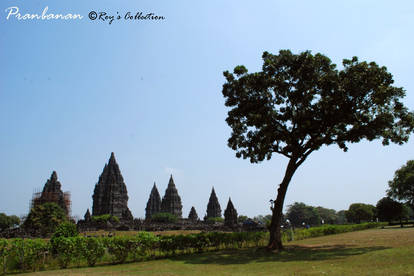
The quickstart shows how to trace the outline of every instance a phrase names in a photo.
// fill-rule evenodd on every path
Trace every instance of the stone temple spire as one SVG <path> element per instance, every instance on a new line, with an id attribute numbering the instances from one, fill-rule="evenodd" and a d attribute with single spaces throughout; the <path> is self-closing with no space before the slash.
<path id="1" fill-rule="evenodd" d="M 58 206 L 62 208 L 67 216 L 69 215 L 70 207 L 70 198 L 68 193 L 64 193 L 61 189 L 61 184 L 58 180 L 56 171 L 53 171 L 50 178 L 46 182 L 42 191 L 40 195 L 34 197 L 32 204 L 35 205 L 40 205 L 48 202 L 52 202 L 57 204 Z"/>
<path id="2" fill-rule="evenodd" d="M 51 192 L 61 192 L 61 184 L 58 180 L 56 171 L 53 171 L 49 180 L 48 179 L 46 183 L 44 186 L 42 193 Z M 63 195 L 63 192 L 62 193 Z"/>
<path id="3" fill-rule="evenodd" d="M 149 199 L 146 206 L 146 219 L 150 219 L 152 216 L 153 215 L 160 212 L 161 210 L 161 200 L 160 195 L 156 186 L 155 181 L 152 189 L 150 194 Z"/>
<path id="4" fill-rule="evenodd" d="M 196 221 L 199 220 L 198 214 L 197 213 L 194 207 L 194 205 L 191 209 L 189 214 L 188 219 L 192 221 Z"/>
<path id="5" fill-rule="evenodd" d="M 90 208 L 88 208 L 84 216 L 84 220 L 87 222 L 90 222 L 91 220 L 91 215 L 89 209 Z"/>
<path id="6" fill-rule="evenodd" d="M 225 219 L 224 224 L 228 226 L 232 226 L 237 225 L 237 219 L 238 217 L 237 212 L 231 200 L 231 198 L 229 198 L 229 199 L 226 210 L 224 212 L 224 217 Z"/>
<path id="7" fill-rule="evenodd" d="M 182 208 L 181 199 L 176 188 L 172 175 L 171 174 L 170 179 L 166 191 L 161 203 L 161 212 L 170 213 L 180 218 L 182 217 Z"/>
<path id="8" fill-rule="evenodd" d="M 127 206 L 128 200 L 127 189 L 122 176 L 118 165 L 115 159 L 114 153 L 112 151 L 108 164 L 105 164 L 103 171 L 99 178 L 99 180 L 95 187 L 93 197 L 93 204 L 92 215 L 94 216 L 106 214 L 110 214 L 126 220 L 132 220 L 133 218 L 131 213 Z"/>
<path id="9" fill-rule="evenodd" d="M 217 197 L 213 186 L 212 190 L 207 207 L 207 213 L 206 217 L 207 219 L 210 218 L 221 217 L 221 208 Z"/>

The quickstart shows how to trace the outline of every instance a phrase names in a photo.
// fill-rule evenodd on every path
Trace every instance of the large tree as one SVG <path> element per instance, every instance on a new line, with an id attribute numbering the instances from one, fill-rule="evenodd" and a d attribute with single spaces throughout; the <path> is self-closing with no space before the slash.
<path id="1" fill-rule="evenodd" d="M 301 202 L 296 202 L 293 204 L 288 206 L 287 212 L 286 213 L 286 217 L 290 222 L 293 226 L 298 227 L 303 225 L 303 224 L 315 226 L 313 225 L 319 225 L 321 222 L 321 218 L 316 208 L 307 205 Z"/>
<path id="2" fill-rule="evenodd" d="M 382 221 L 386 221 L 390 222 L 393 220 L 397 219 L 401 219 L 403 215 L 403 204 L 400 203 L 388 197 L 383 198 L 377 202 L 376 207 L 377 212 L 379 220 Z"/>
<path id="3" fill-rule="evenodd" d="M 337 213 L 334 209 L 330 209 L 319 206 L 315 208 L 319 214 L 319 215 L 325 224 L 336 224 L 338 219 L 338 217 Z"/>
<path id="4" fill-rule="evenodd" d="M 31 208 L 30 212 L 23 224 L 23 228 L 27 231 L 35 235 L 43 236 L 47 236 L 55 232 L 56 228 L 62 223 L 67 221 L 68 219 L 63 209 L 55 203 L 48 202 L 43 204 L 37 205 Z"/>
<path id="5" fill-rule="evenodd" d="M 407 201 L 408 204 L 412 207 L 414 207 L 414 160 L 409 160 L 406 164 L 396 171 L 393 180 L 389 181 L 389 189 L 387 190 L 388 196 L 401 200 Z"/>
<path id="6" fill-rule="evenodd" d="M 414 127 L 414 116 L 403 104 L 400 100 L 405 94 L 404 89 L 392 86 L 393 82 L 392 76 L 385 67 L 379 67 L 376 63 L 359 62 L 357 58 L 343 60 L 343 70 L 338 70 L 328 57 L 321 54 L 312 55 L 309 51 L 295 54 L 288 50 L 281 50 L 278 55 L 263 52 L 263 66 L 261 72 L 251 73 L 243 66 L 235 67 L 233 73 L 224 71 L 225 81 L 222 92 L 225 98 L 225 105 L 230 107 L 226 121 L 233 131 L 227 143 L 236 152 L 236 156 L 250 159 L 250 162 L 255 163 L 271 158 L 273 153 L 281 154 L 289 158 L 283 179 L 280 183 L 272 211 L 272 218 L 268 248 L 283 250 L 280 228 L 283 205 L 288 186 L 295 172 L 310 154 L 324 145 L 337 144 L 342 150 L 347 151 L 347 143 L 356 143 L 363 139 L 372 140 L 382 138 L 382 143 L 387 146 L 390 142 L 401 144 L 407 141 Z"/>
<path id="7" fill-rule="evenodd" d="M 373 205 L 361 203 L 353 203 L 345 213 L 347 220 L 347 221 L 355 223 L 360 223 L 363 221 L 369 222 L 375 219 L 376 208 Z"/>

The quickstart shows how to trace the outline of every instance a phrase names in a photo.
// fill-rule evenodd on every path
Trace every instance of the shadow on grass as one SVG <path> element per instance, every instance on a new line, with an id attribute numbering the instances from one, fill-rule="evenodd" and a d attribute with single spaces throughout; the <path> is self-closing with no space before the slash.
<path id="1" fill-rule="evenodd" d="M 270 252 L 263 248 L 255 249 L 250 249 L 230 250 L 183 256 L 176 257 L 170 259 L 182 261 L 189 264 L 219 264 L 224 265 L 253 263 L 264 262 L 279 262 L 302 261 L 315 261 L 344 258 L 348 256 L 359 255 L 380 250 L 388 249 L 389 247 L 378 246 L 357 248 L 341 245 L 334 245 L 330 246 L 315 246 L 311 247 L 299 246 L 290 246 L 286 247 L 286 250 L 280 253 Z"/>

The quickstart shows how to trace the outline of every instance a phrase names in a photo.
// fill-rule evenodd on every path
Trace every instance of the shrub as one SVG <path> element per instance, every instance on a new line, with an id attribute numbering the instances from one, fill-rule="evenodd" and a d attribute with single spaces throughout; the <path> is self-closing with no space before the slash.
<path id="1" fill-rule="evenodd" d="M 45 255 L 47 254 L 49 247 L 47 242 L 41 239 L 29 239 L 25 240 L 21 239 L 14 239 L 8 247 L 9 252 L 5 254 L 7 254 L 11 257 L 14 268 L 24 271 L 30 269 L 34 271 L 38 268 L 43 267 L 44 263 Z M 2 265 L 6 265 L 5 263 Z"/>
<path id="2" fill-rule="evenodd" d="M 93 222 L 102 223 L 110 222 L 111 223 L 119 223 L 120 221 L 118 217 L 110 214 L 103 214 L 105 215 L 93 216 L 91 218 Z"/>
<path id="3" fill-rule="evenodd" d="M 57 243 L 61 240 L 57 238 L 64 237 L 74 237 L 78 236 L 78 232 L 75 224 L 74 224 L 70 222 L 64 222 L 59 225 L 56 229 L 50 240 L 51 247 L 53 255 L 58 253 L 58 249 L 57 249 L 59 245 Z"/>
<path id="4" fill-rule="evenodd" d="M 217 222 L 220 223 L 224 222 L 224 219 L 220 217 L 209 217 L 211 218 L 206 218 L 206 222 L 209 223 L 213 224 Z"/>
<path id="5" fill-rule="evenodd" d="M 77 248 L 76 241 L 77 237 L 56 237 L 53 246 L 57 253 L 56 254 L 59 265 L 62 268 L 67 268 L 71 261 L 72 261 L 76 258 L 75 257 L 79 255 L 78 250 L 78 246 Z"/>
<path id="6" fill-rule="evenodd" d="M 133 244 L 133 249 L 132 247 L 131 251 L 133 255 L 133 259 L 136 260 L 140 257 L 143 257 L 149 255 L 151 251 L 159 247 L 159 244 L 160 238 L 156 236 L 152 233 L 142 231 L 144 232 L 139 232 L 134 238 L 133 240 L 135 244 Z"/>
<path id="7" fill-rule="evenodd" d="M 105 237 L 104 242 L 108 250 L 109 254 L 111 254 L 114 262 L 117 263 L 124 263 L 126 260 L 128 256 L 130 250 L 132 246 L 132 244 L 130 241 L 131 237 L 120 237 L 116 236 L 118 237 L 106 238 Z"/>
<path id="8" fill-rule="evenodd" d="M 3 272 L 3 274 L 6 274 L 7 261 L 6 260 L 10 253 L 10 243 L 5 239 L 0 239 L 0 260 L 1 268 Z"/>
<path id="9" fill-rule="evenodd" d="M 152 221 L 156 222 L 173 223 L 177 222 L 178 218 L 174 215 L 170 213 L 159 213 L 152 215 L 151 220 Z"/>
<path id="10" fill-rule="evenodd" d="M 97 262 L 99 260 L 104 256 L 105 252 L 105 248 L 103 243 L 102 240 L 94 237 L 81 238 L 81 236 L 79 240 L 81 240 L 83 245 L 81 248 L 82 252 L 82 256 L 87 260 L 88 266 L 94 266 Z"/>
<path id="11" fill-rule="evenodd" d="M 53 238 L 62 237 L 75 237 L 79 234 L 77 230 L 76 224 L 75 224 L 71 222 L 64 222 L 58 226 L 56 230 L 52 236 L 52 240 Z"/>

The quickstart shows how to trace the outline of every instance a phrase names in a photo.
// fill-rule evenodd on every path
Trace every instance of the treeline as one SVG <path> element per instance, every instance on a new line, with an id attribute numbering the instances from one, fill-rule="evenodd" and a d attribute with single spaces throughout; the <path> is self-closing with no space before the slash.
<path id="1" fill-rule="evenodd" d="M 284 225 L 288 227 L 291 226 L 295 227 L 318 226 L 324 224 L 338 224 L 357 223 L 377 221 L 384 222 L 389 222 L 399 220 L 405 220 L 412 219 L 414 215 L 412 208 L 407 204 L 398 202 L 388 197 L 385 197 L 377 202 L 376 206 L 362 203 L 354 203 L 349 206 L 348 210 L 335 211 L 334 209 L 328 209 L 320 206 L 316 207 L 307 205 L 301 202 L 296 202 L 293 204 L 288 206 L 287 211 L 284 217 Z"/>
<path id="2" fill-rule="evenodd" d="M 157 258 L 216 250 L 252 247 L 265 246 L 268 238 L 268 232 L 235 232 L 231 233 L 221 232 L 215 232 L 181 235 L 173 235 L 157 236 L 149 232 L 140 232 L 134 236 L 98 237 L 89 237 L 79 236 L 74 225 L 61 224 L 50 240 L 40 239 L 0 239 L 0 265 L 4 273 L 42 270 L 46 269 L 89 266 L 100 264 L 132 262 Z M 379 227 L 378 222 L 354 225 L 328 225 L 307 229 L 288 230 L 283 232 L 283 240 L 288 241 L 321 236 Z"/>
<path id="3" fill-rule="evenodd" d="M 301 202 L 296 202 L 288 206 L 285 218 L 288 222 L 284 224 L 290 224 L 295 227 L 308 226 L 317 226 L 323 224 L 344 224 L 348 222 L 345 215 L 345 211 L 341 211 L 337 212 L 333 209 L 330 209 L 319 206 L 317 207 L 307 205 Z"/>

